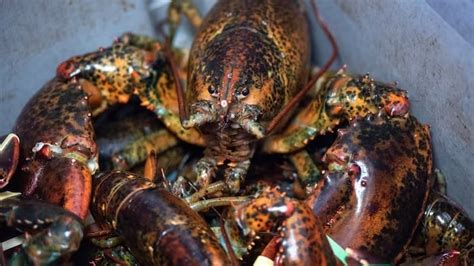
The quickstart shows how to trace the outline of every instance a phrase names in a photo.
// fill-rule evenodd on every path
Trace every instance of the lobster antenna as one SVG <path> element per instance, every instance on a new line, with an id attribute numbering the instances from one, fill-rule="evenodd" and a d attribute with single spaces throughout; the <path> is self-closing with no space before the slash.
<path id="1" fill-rule="evenodd" d="M 239 265 L 239 263 L 236 255 L 233 249 L 225 226 L 224 219 L 221 215 L 219 215 L 220 219 L 220 227 L 221 231 L 225 244 L 227 250 L 229 254 L 230 260 L 231 258 L 232 265 Z"/>
<path id="2" fill-rule="evenodd" d="M 177 97 L 179 110 L 179 117 L 182 124 L 184 122 L 183 121 L 187 120 L 188 116 L 184 101 L 184 92 L 179 76 L 178 71 L 171 47 L 170 41 L 166 41 L 166 43 L 164 47 L 164 52 L 170 63 L 171 68 L 173 77 L 174 77 L 176 88 Z"/>
<path id="3" fill-rule="evenodd" d="M 336 41 L 333 35 L 329 29 L 327 24 L 322 18 L 320 14 L 316 4 L 316 0 L 311 1 L 312 8 L 318 22 L 321 28 L 331 44 L 333 51 L 330 57 L 319 71 L 311 77 L 310 81 L 306 85 L 283 109 L 275 118 L 269 123 L 266 129 L 266 135 L 270 134 L 286 115 L 297 105 L 307 93 L 314 85 L 319 78 L 326 72 L 335 60 L 338 54 L 338 49 Z"/>
<path id="4" fill-rule="evenodd" d="M 191 188 L 195 190 L 195 192 L 199 190 L 192 182 L 188 177 L 184 176 L 182 176 L 188 183 L 189 184 Z M 222 215 L 219 213 L 215 207 L 211 206 L 212 207 L 208 207 L 214 211 L 217 216 L 221 219 L 223 219 Z M 208 198 L 204 196 L 204 197 L 201 198 L 204 200 L 205 200 Z"/>
<path id="5" fill-rule="evenodd" d="M 179 114 L 180 122 L 187 120 L 188 116 L 184 101 L 184 91 L 179 77 L 178 68 L 175 61 L 173 54 L 172 47 L 173 37 L 171 33 L 167 34 L 165 33 L 164 26 L 166 24 L 166 20 L 162 20 L 155 26 L 155 30 L 164 38 L 164 44 L 163 49 L 166 57 L 169 61 L 172 72 L 173 77 L 175 81 L 176 87 L 177 101 L 178 99 Z"/>

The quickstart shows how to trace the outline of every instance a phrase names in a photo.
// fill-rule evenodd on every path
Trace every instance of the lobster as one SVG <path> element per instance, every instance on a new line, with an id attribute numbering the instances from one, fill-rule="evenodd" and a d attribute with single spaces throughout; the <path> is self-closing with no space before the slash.
<path id="1" fill-rule="evenodd" d="M 183 193 L 191 204 L 206 196 L 223 193 L 238 194 L 250 165 L 250 160 L 257 151 L 287 154 L 296 167 L 302 182 L 308 189 L 319 180 L 320 172 L 303 149 L 313 139 L 332 131 L 345 122 L 358 119 L 383 109 L 396 121 L 403 121 L 409 106 L 406 92 L 393 85 L 376 82 L 367 75 L 353 77 L 343 70 L 336 72 L 327 71 L 337 53 L 335 42 L 325 26 L 321 23 L 335 49 L 331 59 L 318 71 L 310 77 L 309 54 L 309 28 L 300 2 L 287 0 L 260 1 L 219 1 L 204 20 L 200 20 L 189 1 L 175 2 L 170 7 L 171 38 L 164 44 L 147 37 L 126 33 L 110 47 L 65 61 L 58 66 L 57 76 L 45 85 L 29 102 L 18 119 L 14 131 L 22 138 L 22 150 L 25 157 L 21 164 L 23 191 L 26 196 L 35 196 L 62 205 L 84 219 L 90 202 L 92 175 L 97 169 L 97 150 L 91 118 L 112 105 L 127 102 L 136 96 L 146 108 L 154 112 L 170 132 L 162 131 L 171 141 L 160 142 L 166 149 L 176 143 L 176 137 L 186 142 L 206 147 L 204 154 L 195 167 L 197 178 L 194 185 L 201 189 L 191 195 Z M 178 9 L 186 14 L 199 29 L 191 50 L 188 62 L 170 47 Z M 421 145 L 414 150 L 422 150 L 418 167 L 423 169 L 416 173 L 422 192 L 427 191 L 424 176 L 431 166 L 431 154 Z M 333 169 L 324 175 L 324 181 L 340 178 L 347 173 L 337 170 L 346 167 L 335 164 Z M 331 183 L 318 185 L 320 201 L 330 200 Z M 412 217 L 396 250 L 403 249 L 407 237 L 418 220 Z M 341 163 L 341 152 L 335 147 L 327 156 Z M 212 182 L 219 168 L 224 168 L 224 181 Z M 416 195 L 416 208 L 424 204 L 426 196 Z M 409 128 L 427 140 L 426 132 L 416 127 Z M 185 75 L 187 87 L 185 91 L 180 87 Z M 398 253 L 389 255 L 389 261 L 398 257 Z M 337 202 L 344 200 L 336 195 Z M 421 212 L 414 211 L 418 218 Z M 429 141 L 424 145 L 429 148 Z"/>

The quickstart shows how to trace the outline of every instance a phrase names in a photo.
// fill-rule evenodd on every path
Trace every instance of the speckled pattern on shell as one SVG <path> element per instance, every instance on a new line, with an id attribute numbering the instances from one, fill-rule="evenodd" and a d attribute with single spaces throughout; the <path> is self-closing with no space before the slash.
<path id="1" fill-rule="evenodd" d="M 307 95 L 312 97 L 304 100 L 300 108 L 282 134 L 270 136 L 266 140 L 264 148 L 265 151 L 275 153 L 288 153 L 303 148 L 309 141 L 313 140 L 316 136 L 325 134 L 332 131 L 345 121 L 349 121 L 359 117 L 364 117 L 369 114 L 377 114 L 382 108 L 391 116 L 404 116 L 409 110 L 409 102 L 406 91 L 399 88 L 392 84 L 387 84 L 380 82 L 374 81 L 368 74 L 360 76 L 347 74 L 346 72 L 336 73 L 327 72 L 320 80 L 315 87 L 315 91 L 320 91 L 317 95 L 311 95 L 315 93 L 311 92 Z"/>
<path id="2" fill-rule="evenodd" d="M 92 158 L 96 156 L 97 152 L 97 148 L 94 141 L 94 132 L 91 120 L 91 113 L 86 94 L 82 89 L 78 82 L 64 82 L 57 78 L 54 78 L 46 84 L 31 98 L 23 109 L 17 121 L 13 130 L 19 137 L 21 142 L 22 151 L 25 157 L 31 157 L 33 154 L 32 149 L 36 143 L 41 142 L 57 145 L 64 149 L 72 149 L 80 151 Z"/>
<path id="3" fill-rule="evenodd" d="M 87 169 L 86 162 L 64 157 L 70 154 L 80 154 L 87 160 L 97 158 L 97 149 L 94 139 L 94 131 L 92 126 L 91 115 L 87 95 L 83 90 L 79 82 L 65 82 L 55 78 L 50 81 L 32 97 L 23 109 L 13 130 L 20 137 L 23 160 L 20 166 L 21 171 L 14 183 L 16 183 L 26 196 L 34 196 L 58 204 L 62 205 L 82 218 L 86 216 L 90 200 L 91 188 L 91 172 Z M 61 155 L 55 154 L 51 155 L 35 154 L 32 149 L 38 143 L 45 143 L 59 147 L 63 150 Z"/>
<path id="4" fill-rule="evenodd" d="M 236 217 L 240 218 L 239 224 L 244 226 L 244 230 L 250 230 L 256 232 L 272 232 L 278 234 L 281 239 L 281 247 L 277 256 L 281 256 L 284 265 L 336 265 L 336 260 L 334 255 L 325 236 L 323 228 L 317 218 L 306 204 L 297 200 L 286 197 L 280 192 L 276 190 L 271 190 L 263 193 L 258 197 L 249 202 L 237 207 Z"/>
<path id="5" fill-rule="evenodd" d="M 199 133 L 196 129 L 185 130 L 181 125 L 178 116 L 178 107 L 175 82 L 171 70 L 169 61 L 164 54 L 158 41 L 153 41 L 149 38 L 128 33 L 110 47 L 101 49 L 84 55 L 72 57 L 59 65 L 57 70 L 58 76 L 66 80 L 77 79 L 85 79 L 92 85 L 88 92 L 90 95 L 94 95 L 95 103 L 91 111 L 94 115 L 103 111 L 111 105 L 118 103 L 126 103 L 135 95 L 140 99 L 141 105 L 154 112 L 171 132 L 175 133 L 178 137 L 189 143 L 204 146 L 204 142 Z M 137 43 L 143 38 L 151 43 Z"/>
<path id="6" fill-rule="evenodd" d="M 317 189 L 308 202 L 314 211 L 321 219 L 327 233 L 344 247 L 349 247 L 371 255 L 381 260 L 375 262 L 393 262 L 398 260 L 412 237 L 423 212 L 430 187 L 430 178 L 432 170 L 432 156 L 429 129 L 422 125 L 413 116 L 389 118 L 383 115 L 372 116 L 354 120 L 348 128 L 340 131 L 337 139 L 327 152 L 324 159 L 329 165 L 330 169 L 318 185 Z M 331 163 L 338 165 L 331 168 Z"/>
<path id="7" fill-rule="evenodd" d="M 155 184 L 133 174 L 119 171 L 113 171 L 99 176 L 95 181 L 93 207 L 94 217 L 107 221 L 112 227 L 118 231 L 132 251 L 135 257 L 147 265 L 230 265 L 228 258 L 216 237 L 202 217 L 191 209 L 185 202 L 163 189 L 157 188 Z"/>
<path id="8" fill-rule="evenodd" d="M 308 77 L 309 63 L 309 43 L 308 24 L 300 2 L 292 0 L 266 0 L 262 1 L 244 0 L 232 1 L 224 0 L 218 2 L 207 15 L 197 35 L 194 40 L 189 61 L 188 86 L 186 93 L 186 104 L 191 105 L 202 100 L 218 103 L 226 99 L 229 103 L 237 101 L 236 95 L 240 95 L 244 88 L 249 89 L 249 95 L 241 100 L 247 104 L 258 106 L 262 114 L 261 121 L 267 121 L 274 117 L 281 109 L 304 85 Z M 212 98 L 209 92 L 209 87 L 213 87 L 220 96 L 216 98 Z"/>
<path id="9" fill-rule="evenodd" d="M 154 61 L 154 56 L 146 51 L 133 46 L 120 43 L 116 43 L 110 47 L 102 49 L 98 51 L 79 56 L 72 57 L 59 65 L 57 72 L 58 76 L 64 79 L 78 78 L 82 78 L 86 79 L 96 86 L 100 92 L 107 105 L 118 103 L 126 103 L 135 91 L 141 91 L 146 83 L 142 81 L 146 79 L 150 76 L 149 69 L 150 63 Z"/>

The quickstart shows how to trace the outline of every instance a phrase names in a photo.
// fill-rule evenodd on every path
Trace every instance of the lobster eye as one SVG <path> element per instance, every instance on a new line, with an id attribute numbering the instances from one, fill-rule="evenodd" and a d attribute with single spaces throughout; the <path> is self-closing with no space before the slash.
<path id="1" fill-rule="evenodd" d="M 360 166 L 355 163 L 352 163 L 349 167 L 348 171 L 350 176 L 355 177 L 353 178 L 358 178 L 360 176 L 361 172 Z"/>
<path id="2" fill-rule="evenodd" d="M 246 97 L 249 93 L 249 89 L 245 87 L 243 88 L 235 91 L 235 94 L 238 99 L 242 99 Z"/>
<path id="3" fill-rule="evenodd" d="M 216 88 L 211 85 L 208 87 L 208 91 L 211 95 L 211 96 L 215 97 L 218 95 L 216 94 L 217 92 Z"/>

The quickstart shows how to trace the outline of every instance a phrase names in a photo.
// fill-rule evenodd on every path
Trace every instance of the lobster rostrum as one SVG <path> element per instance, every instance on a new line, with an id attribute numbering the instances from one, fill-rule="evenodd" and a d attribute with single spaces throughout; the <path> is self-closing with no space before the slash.
<path id="1" fill-rule="evenodd" d="M 348 128 L 339 130 L 337 138 L 324 156 L 324 160 L 328 165 L 328 170 L 307 202 L 322 222 L 326 232 L 338 243 L 376 259 L 372 262 L 397 262 L 405 251 L 422 216 L 430 187 L 432 160 L 430 137 L 428 127 L 422 125 L 413 117 L 409 115 L 402 117 L 388 117 L 382 112 L 377 115 L 353 120 Z"/>

